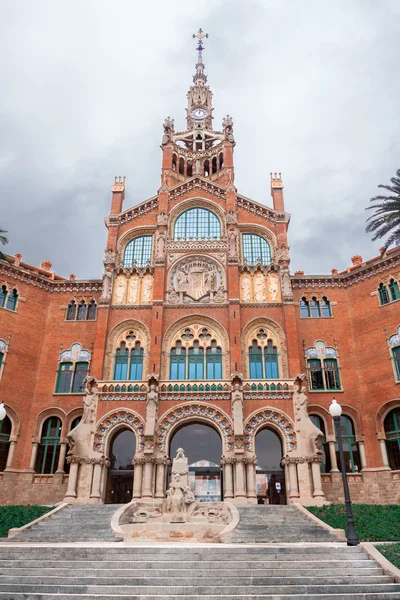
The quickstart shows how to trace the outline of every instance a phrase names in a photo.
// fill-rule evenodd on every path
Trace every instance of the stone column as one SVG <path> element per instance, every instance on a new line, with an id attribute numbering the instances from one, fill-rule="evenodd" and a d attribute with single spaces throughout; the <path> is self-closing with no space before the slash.
<path id="1" fill-rule="evenodd" d="M 224 500 L 228 500 L 233 499 L 234 495 L 233 490 L 233 458 L 228 458 L 222 457 L 221 463 L 223 467 L 224 485 Z"/>
<path id="2" fill-rule="evenodd" d="M 77 481 L 79 465 L 76 461 L 70 464 L 70 470 L 68 482 L 68 486 L 65 498 L 63 499 L 66 501 L 76 498 L 76 493 Z"/>
<path id="3" fill-rule="evenodd" d="M 64 466 L 67 449 L 67 443 L 62 442 L 60 445 L 60 451 L 57 469 L 56 473 L 64 473 Z"/>
<path id="4" fill-rule="evenodd" d="M 245 499 L 246 497 L 245 487 L 244 466 L 243 456 L 236 456 L 235 459 L 235 498 L 241 499 Z"/>
<path id="5" fill-rule="evenodd" d="M 101 496 L 100 483 L 101 485 L 102 466 L 100 462 L 97 462 L 94 466 L 93 476 L 92 481 L 92 485 L 91 489 L 90 498 L 95 498 L 100 499 Z"/>
<path id="6" fill-rule="evenodd" d="M 9 447 L 8 455 L 7 460 L 6 466 L 5 470 L 10 469 L 11 469 L 12 465 L 13 459 L 16 443 L 16 441 L 11 441 Z"/>
<path id="7" fill-rule="evenodd" d="M 155 494 L 155 498 L 164 498 L 165 496 L 164 481 L 165 483 L 165 474 L 166 468 L 168 464 L 168 458 L 156 458 L 156 479 Z"/>
<path id="8" fill-rule="evenodd" d="M 154 456 L 146 456 L 145 459 L 143 479 L 143 485 L 142 498 L 153 498 L 153 466 Z"/>
<path id="9" fill-rule="evenodd" d="M 134 476 L 133 491 L 132 498 L 142 498 L 142 487 L 143 471 L 144 457 L 134 457 Z"/>
<path id="10" fill-rule="evenodd" d="M 363 469 L 367 467 L 367 463 L 366 458 L 364 441 L 359 441 L 358 443 L 360 455 L 361 463 L 361 468 Z"/>
<path id="11" fill-rule="evenodd" d="M 285 490 L 286 500 L 290 499 L 289 498 L 290 485 L 289 476 L 289 472 L 288 465 L 286 464 L 283 465 L 284 470 L 285 486 Z"/>
<path id="12" fill-rule="evenodd" d="M 300 497 L 297 476 L 297 471 L 296 464 L 292 462 L 288 464 L 289 478 L 289 498 L 293 500 L 295 500 L 299 498 Z"/>
<path id="13" fill-rule="evenodd" d="M 35 467 L 37 454 L 38 448 L 38 444 L 37 442 L 33 442 L 32 445 L 32 450 L 29 468 L 30 470 L 34 471 Z"/>
<path id="14" fill-rule="evenodd" d="M 320 466 L 320 462 L 312 462 L 311 465 L 312 470 L 313 486 L 313 497 L 324 497 L 324 493 L 322 489 L 321 473 Z"/>
<path id="15" fill-rule="evenodd" d="M 337 461 L 336 451 L 335 446 L 335 440 L 329 440 L 329 450 L 331 462 L 331 472 L 339 472 Z"/>
<path id="16" fill-rule="evenodd" d="M 386 443 L 385 439 L 381 438 L 379 441 L 381 454 L 383 466 L 387 468 L 390 468 L 389 463 L 387 451 Z"/>
<path id="17" fill-rule="evenodd" d="M 255 457 L 248 457 L 246 460 L 246 468 L 247 498 L 253 500 L 257 498 L 256 487 L 255 467 L 257 460 Z"/>

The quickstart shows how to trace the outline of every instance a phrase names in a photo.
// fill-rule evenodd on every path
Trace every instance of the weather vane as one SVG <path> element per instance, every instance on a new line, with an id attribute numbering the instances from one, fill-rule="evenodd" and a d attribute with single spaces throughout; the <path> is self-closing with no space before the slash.
<path id="1" fill-rule="evenodd" d="M 209 38 L 208 33 L 204 33 L 202 29 L 200 27 L 199 30 L 197 34 L 193 34 L 192 38 L 197 38 L 199 41 L 197 48 L 200 57 L 202 55 L 202 51 L 204 48 L 203 43 L 203 39 L 205 38 Z"/>

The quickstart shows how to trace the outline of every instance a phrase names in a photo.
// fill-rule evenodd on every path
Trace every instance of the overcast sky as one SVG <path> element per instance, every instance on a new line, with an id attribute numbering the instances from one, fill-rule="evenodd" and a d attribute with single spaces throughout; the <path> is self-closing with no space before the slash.
<path id="1" fill-rule="evenodd" d="M 204 60 L 214 99 L 216 129 L 227 112 L 234 117 L 236 183 L 240 193 L 270 206 L 269 171 L 281 171 L 285 187 L 286 208 L 292 215 L 289 233 L 293 270 L 302 269 L 307 273 L 329 273 L 332 268 L 345 269 L 354 253 L 366 259 L 376 255 L 382 243 L 372 243 L 364 231 L 367 206 L 379 183 L 387 183 L 400 165 L 400 91 L 399 62 L 400 0 L 204 0 L 200 2 L 149 0 L 0 0 L 0 228 L 9 230 L 8 254 L 22 253 L 24 261 L 37 265 L 49 259 L 60 276 L 74 273 L 80 278 L 100 278 L 106 235 L 104 217 L 108 214 L 114 175 L 127 175 L 125 209 L 155 194 L 160 184 L 162 122 L 167 115 L 174 116 L 177 130 L 184 130 L 186 99 L 196 60 L 195 44 L 191 36 L 201 26 L 210 36 L 205 45 Z"/>

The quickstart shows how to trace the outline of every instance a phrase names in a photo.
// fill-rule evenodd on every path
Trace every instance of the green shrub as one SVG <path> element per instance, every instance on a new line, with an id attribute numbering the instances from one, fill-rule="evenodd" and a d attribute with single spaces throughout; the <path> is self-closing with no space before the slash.
<path id="1" fill-rule="evenodd" d="M 400 569 L 400 544 L 398 543 L 396 544 L 384 545 L 380 545 L 376 546 L 383 556 L 388 560 L 396 567 Z"/>
<path id="2" fill-rule="evenodd" d="M 0 506 L 0 537 L 7 537 L 8 529 L 21 527 L 26 524 L 38 518 L 54 508 L 53 506 L 34 506 L 36 505 L 20 506 Z"/>
<path id="3" fill-rule="evenodd" d="M 360 539 L 364 541 L 400 541 L 400 505 L 373 505 L 353 504 L 353 515 L 357 533 Z M 307 507 L 310 512 L 331 526 L 335 528 L 345 529 L 347 534 L 347 524 L 346 513 L 344 504 L 338 505 L 329 505 L 321 507 Z"/>

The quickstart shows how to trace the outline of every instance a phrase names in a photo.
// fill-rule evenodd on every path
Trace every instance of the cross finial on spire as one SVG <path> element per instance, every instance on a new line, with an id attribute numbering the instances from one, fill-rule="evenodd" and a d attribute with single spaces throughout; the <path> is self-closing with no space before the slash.
<path id="1" fill-rule="evenodd" d="M 202 51 L 204 48 L 203 43 L 203 39 L 209 37 L 208 34 L 203 32 L 202 28 L 199 28 L 199 30 L 197 34 L 193 34 L 192 38 L 196 38 L 199 40 L 198 45 L 196 49 L 198 50 L 200 59 L 202 56 Z"/>

